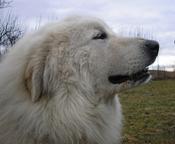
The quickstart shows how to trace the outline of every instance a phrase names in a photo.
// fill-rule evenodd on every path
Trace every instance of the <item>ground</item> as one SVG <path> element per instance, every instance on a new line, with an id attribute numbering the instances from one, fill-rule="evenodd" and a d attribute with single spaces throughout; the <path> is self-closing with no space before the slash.
<path id="1" fill-rule="evenodd" d="M 146 85 L 137 88 L 131 89 L 127 91 L 120 94 L 120 100 L 122 104 L 123 112 L 124 116 L 123 143 L 124 144 L 175 144 L 175 80 L 164 80 L 160 81 L 153 81 L 150 83 Z"/>

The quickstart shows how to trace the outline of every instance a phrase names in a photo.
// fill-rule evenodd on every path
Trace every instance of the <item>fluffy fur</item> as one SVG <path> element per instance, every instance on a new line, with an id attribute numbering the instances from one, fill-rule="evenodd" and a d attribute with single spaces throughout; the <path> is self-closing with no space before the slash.
<path id="1" fill-rule="evenodd" d="M 145 53 L 143 49 L 143 44 L 145 40 L 134 38 L 123 38 L 119 37 L 103 22 L 97 18 L 83 17 L 75 17 L 66 19 L 61 22 L 47 25 L 37 32 L 23 38 L 14 46 L 0 65 L 0 143 L 3 144 L 118 144 L 120 140 L 121 126 L 121 122 L 122 118 L 120 104 L 116 94 L 119 90 L 131 87 L 138 84 L 129 81 L 119 84 L 111 84 L 108 79 L 109 75 L 131 74 L 141 70 L 148 65 L 150 59 Z M 102 33 L 106 33 L 107 37 L 103 39 L 97 37 Z"/>

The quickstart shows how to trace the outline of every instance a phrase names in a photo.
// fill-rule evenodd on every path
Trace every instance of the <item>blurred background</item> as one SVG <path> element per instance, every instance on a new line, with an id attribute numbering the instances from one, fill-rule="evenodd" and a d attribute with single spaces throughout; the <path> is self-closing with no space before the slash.
<path id="1" fill-rule="evenodd" d="M 160 50 L 159 55 L 154 64 L 150 66 L 150 72 L 152 73 L 154 81 L 146 86 L 131 90 L 121 94 L 121 101 L 123 105 L 125 119 L 124 122 L 123 143 L 142 144 L 146 143 L 153 144 L 175 144 L 175 64 L 175 0 L 95 0 L 91 1 L 85 0 L 29 0 L 31 1 L 23 0 L 0 0 L 0 60 L 2 60 L 4 56 L 15 43 L 27 33 L 35 31 L 48 22 L 58 21 L 67 16 L 74 15 L 87 15 L 99 17 L 105 21 L 118 35 L 134 37 L 140 37 L 157 40 L 160 44 Z"/>
<path id="2" fill-rule="evenodd" d="M 36 30 L 43 25 L 49 22 L 54 21 L 60 20 L 67 16 L 74 15 L 90 15 L 98 17 L 102 19 L 111 26 L 117 34 L 125 36 L 144 37 L 150 39 L 154 39 L 160 42 L 160 52 L 156 62 L 152 65 L 151 69 L 154 69 L 164 71 L 175 71 L 175 29 L 174 25 L 175 21 L 175 10 L 174 8 L 175 4 L 175 0 L 134 0 L 133 1 L 127 0 L 95 0 L 91 1 L 83 0 L 74 0 L 76 1 L 66 0 L 63 1 L 59 0 L 32 0 L 28 1 L 24 0 L 0 0 L 0 26 L 1 24 L 0 33 L 0 45 L 3 52 L 5 46 L 10 44 L 11 45 L 15 43 L 14 39 L 16 39 L 25 33 Z M 7 29 L 7 31 L 16 31 L 13 35 L 13 43 L 10 39 L 7 43 L 7 37 L 9 37 L 9 33 L 4 35 L 4 29 Z M 163 74 L 167 76 L 167 73 Z"/>

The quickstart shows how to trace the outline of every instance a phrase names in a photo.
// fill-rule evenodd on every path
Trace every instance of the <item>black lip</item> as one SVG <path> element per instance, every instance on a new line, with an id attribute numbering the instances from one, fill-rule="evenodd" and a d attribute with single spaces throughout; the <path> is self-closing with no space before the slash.
<path id="1" fill-rule="evenodd" d="M 136 82 L 140 80 L 144 80 L 143 81 L 147 79 L 148 78 L 150 74 L 148 73 L 148 69 L 147 68 L 131 75 L 113 75 L 108 77 L 109 82 L 111 82 L 113 84 L 120 84 L 127 81 L 131 81 Z"/>

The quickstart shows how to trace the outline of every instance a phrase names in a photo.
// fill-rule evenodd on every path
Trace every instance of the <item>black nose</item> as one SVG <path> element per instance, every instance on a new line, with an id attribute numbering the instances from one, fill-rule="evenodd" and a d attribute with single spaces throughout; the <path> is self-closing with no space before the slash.
<path id="1" fill-rule="evenodd" d="M 145 42 L 145 46 L 149 54 L 152 58 L 154 58 L 158 55 L 159 47 L 159 43 L 156 41 L 150 40 L 146 40 Z"/>

